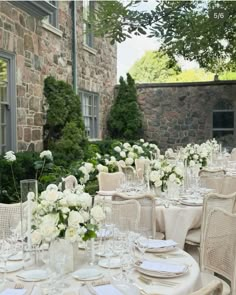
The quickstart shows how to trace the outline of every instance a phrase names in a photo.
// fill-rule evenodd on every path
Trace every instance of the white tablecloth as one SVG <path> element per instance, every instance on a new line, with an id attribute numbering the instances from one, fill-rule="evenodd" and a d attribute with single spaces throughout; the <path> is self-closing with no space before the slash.
<path id="1" fill-rule="evenodd" d="M 201 224 L 202 206 L 195 207 L 189 206 L 174 206 L 170 205 L 170 207 L 166 208 L 163 206 L 156 206 L 157 231 L 164 232 L 166 239 L 172 239 L 178 243 L 178 247 L 182 249 L 184 248 L 185 239 L 187 234 L 190 229 L 199 228 Z"/>
<path id="2" fill-rule="evenodd" d="M 133 271 L 130 276 L 134 280 L 135 284 L 147 292 L 147 294 L 170 295 L 188 295 L 199 287 L 199 267 L 195 260 L 187 253 L 179 249 L 175 251 L 169 252 L 170 255 L 168 259 L 166 252 L 163 258 L 158 257 L 154 254 L 145 254 L 145 258 L 157 261 L 185 264 L 189 266 L 189 272 L 184 275 L 179 277 L 173 278 L 163 279 L 169 281 L 177 283 L 175 286 L 168 286 L 158 283 L 158 279 L 153 279 L 153 284 L 147 284 L 143 282 L 139 279 L 140 273 L 136 271 Z M 60 294 L 67 295 L 78 295 L 81 293 L 79 291 L 83 283 L 80 281 L 75 279 L 69 274 L 64 281 L 68 283 L 70 287 L 62 290 Z M 27 295 L 41 295 L 39 287 L 40 283 L 35 284 L 27 282 L 21 282 L 27 290 Z M 104 278 L 107 279 L 112 275 L 119 273 L 120 269 L 114 269 L 109 272 L 106 268 L 100 268 L 104 273 Z M 19 279 L 16 276 L 17 272 L 13 273 L 9 273 L 7 276 L 16 282 L 17 280 L 19 283 Z M 172 253 L 177 254 L 181 254 L 177 257 L 171 256 Z M 15 283 L 11 282 L 13 283 L 9 283 L 8 287 L 12 287 Z M 86 267 L 86 265 L 82 265 L 81 267 Z M 82 255 L 85 256 L 83 252 Z"/>

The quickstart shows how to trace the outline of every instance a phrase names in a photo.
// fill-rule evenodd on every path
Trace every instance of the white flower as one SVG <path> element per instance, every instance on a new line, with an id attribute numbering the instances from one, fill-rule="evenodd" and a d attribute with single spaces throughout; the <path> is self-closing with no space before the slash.
<path id="1" fill-rule="evenodd" d="M 96 222 L 100 222 L 105 219 L 105 214 L 102 208 L 103 207 L 98 206 L 100 205 L 95 205 L 91 210 L 91 216 L 94 218 Z"/>
<path id="2" fill-rule="evenodd" d="M 31 235 L 31 240 L 33 245 L 38 245 L 40 244 L 42 240 L 42 236 L 40 232 L 38 231 L 40 230 L 36 230 L 32 232 Z"/>
<path id="3" fill-rule="evenodd" d="M 82 215 L 77 211 L 72 210 L 69 214 L 68 221 L 68 226 L 71 227 L 75 227 L 75 228 L 80 226 L 81 225 L 79 224 L 84 222 L 84 219 Z"/>
<path id="4" fill-rule="evenodd" d="M 68 227 L 65 233 L 65 239 L 70 241 L 72 242 L 76 242 L 78 239 L 78 232 L 76 228 L 72 227 Z"/>
<path id="5" fill-rule="evenodd" d="M 195 161 L 191 160 L 190 159 L 189 166 L 192 167 L 195 165 Z"/>
<path id="6" fill-rule="evenodd" d="M 140 139 L 140 142 L 143 143 L 144 143 L 144 139 Z"/>
<path id="7" fill-rule="evenodd" d="M 157 179 L 154 183 L 155 188 L 156 187 L 160 187 L 162 185 L 162 181 L 159 179 Z"/>
<path id="8" fill-rule="evenodd" d="M 162 160 L 164 160 L 164 155 L 159 155 L 159 159 Z"/>
<path id="9" fill-rule="evenodd" d="M 126 143 L 123 144 L 123 147 L 126 149 L 130 149 L 131 148 L 130 144 L 126 142 Z"/>
<path id="10" fill-rule="evenodd" d="M 160 175 L 159 171 L 154 171 L 156 170 L 152 171 L 151 172 L 149 177 L 151 182 L 154 182 L 160 179 Z"/>
<path id="11" fill-rule="evenodd" d="M 129 158 L 135 158 L 135 155 L 137 155 L 133 152 L 129 152 L 128 155 Z"/>
<path id="12" fill-rule="evenodd" d="M 170 173 L 169 179 L 172 183 L 173 182 L 176 180 L 176 176 L 173 172 L 171 175 Z"/>
<path id="13" fill-rule="evenodd" d="M 77 196 L 77 205 L 81 206 L 83 209 L 87 209 L 87 208 L 91 207 L 92 203 L 92 199 L 90 195 L 89 194 L 84 192 L 84 193 L 81 194 Z"/>
<path id="14" fill-rule="evenodd" d="M 116 162 L 116 158 L 113 156 L 111 156 L 110 159 L 110 161 L 115 162 Z"/>
<path id="15" fill-rule="evenodd" d="M 99 172 L 108 172 L 108 167 L 105 166 L 101 164 L 98 164 L 96 167 Z"/>
<path id="16" fill-rule="evenodd" d="M 148 147 L 149 145 L 149 143 L 147 142 L 143 144 L 144 147 Z"/>
<path id="17" fill-rule="evenodd" d="M 91 163 L 86 162 L 84 165 L 84 166 L 86 169 L 88 173 L 92 172 L 94 168 L 93 169 L 93 164 Z"/>
<path id="18" fill-rule="evenodd" d="M 199 156 L 200 155 L 194 154 L 193 158 L 194 160 L 198 160 Z"/>
<path id="19" fill-rule="evenodd" d="M 101 155 L 98 153 L 96 153 L 96 157 L 97 159 L 101 159 Z"/>
<path id="20" fill-rule="evenodd" d="M 84 175 L 88 174 L 88 171 L 85 166 L 81 166 L 79 169 Z"/>
<path id="21" fill-rule="evenodd" d="M 58 198 L 58 192 L 54 190 L 48 190 L 50 191 L 46 191 L 44 195 L 44 199 L 49 202 L 52 203 L 56 202 Z"/>
<path id="22" fill-rule="evenodd" d="M 58 189 L 57 185 L 53 184 L 51 184 L 47 186 L 46 191 L 58 191 Z"/>
<path id="23" fill-rule="evenodd" d="M 80 194 L 80 193 L 84 192 L 84 187 L 85 186 L 81 185 L 78 184 L 75 189 L 76 194 Z"/>
<path id="24" fill-rule="evenodd" d="M 131 158 L 129 157 L 125 159 L 125 162 L 127 166 L 131 166 L 134 162 L 135 161 Z"/>
<path id="25" fill-rule="evenodd" d="M 73 193 L 69 193 L 66 195 L 66 199 L 68 206 L 77 206 L 78 200 L 78 195 Z"/>
<path id="26" fill-rule="evenodd" d="M 41 159 L 46 158 L 50 160 L 52 160 L 53 159 L 52 154 L 50 150 L 46 150 L 40 153 L 40 157 Z"/>
<path id="27" fill-rule="evenodd" d="M 89 213 L 83 210 L 81 210 L 80 213 L 84 220 L 84 222 L 88 221 L 90 217 Z"/>
<path id="28" fill-rule="evenodd" d="M 179 167 L 175 167 L 175 170 L 176 174 L 181 175 L 179 176 L 183 176 L 183 170 Z"/>
<path id="29" fill-rule="evenodd" d="M 122 158 L 126 158 L 126 154 L 123 150 L 122 152 L 121 150 L 120 155 Z"/>
<path id="30" fill-rule="evenodd" d="M 16 157 L 13 151 L 10 151 L 6 152 L 6 153 L 4 157 L 8 162 L 14 162 L 16 159 Z"/>
<path id="31" fill-rule="evenodd" d="M 194 149 L 190 149 L 190 153 L 189 151 L 190 154 L 194 154 Z"/>
<path id="32" fill-rule="evenodd" d="M 121 148 L 118 146 L 117 145 L 114 149 L 114 151 L 118 152 L 119 154 L 121 152 Z"/>
<path id="33" fill-rule="evenodd" d="M 168 165 L 169 166 L 164 167 L 163 170 L 168 173 L 171 172 L 172 168 L 172 167 Z"/>

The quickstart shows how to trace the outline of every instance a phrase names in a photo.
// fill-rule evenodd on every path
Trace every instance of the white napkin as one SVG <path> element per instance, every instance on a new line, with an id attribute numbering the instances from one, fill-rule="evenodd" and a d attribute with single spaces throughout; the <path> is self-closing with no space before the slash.
<path id="1" fill-rule="evenodd" d="M 176 246 L 178 244 L 175 241 L 171 240 L 161 240 L 149 239 L 147 243 L 145 241 L 141 241 L 138 243 L 142 244 L 140 245 L 147 244 L 148 248 L 155 248 L 153 249 L 159 248 L 163 248 L 172 246 Z"/>
<path id="2" fill-rule="evenodd" d="M 0 293 L 0 295 L 22 295 L 26 294 L 26 291 L 28 290 L 24 289 L 11 289 L 9 288 Z"/>
<path id="3" fill-rule="evenodd" d="M 158 262 L 148 261 L 143 261 L 141 265 L 140 264 L 140 268 L 151 271 L 160 272 L 177 273 L 182 273 L 185 271 L 186 267 L 186 265 L 180 264 L 174 264 Z"/>
<path id="4" fill-rule="evenodd" d="M 123 295 L 120 291 L 110 284 L 106 285 L 103 285 L 95 287 L 94 288 L 96 292 L 97 295 Z"/>

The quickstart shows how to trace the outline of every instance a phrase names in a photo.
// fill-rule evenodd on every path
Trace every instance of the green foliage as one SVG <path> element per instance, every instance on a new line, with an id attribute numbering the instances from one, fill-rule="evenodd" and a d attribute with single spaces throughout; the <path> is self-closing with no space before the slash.
<path id="1" fill-rule="evenodd" d="M 236 61 L 235 30 L 236 14 L 236 1 L 223 1 L 219 0 L 199 1 L 195 0 L 189 1 L 157 1 L 155 8 L 150 11 L 142 11 L 137 5 L 143 1 L 131 1 L 118 4 L 118 1 L 113 1 L 113 5 L 108 1 L 104 1 L 96 12 L 96 16 L 94 20 L 94 26 L 97 32 L 110 38 L 113 41 L 123 42 L 126 38 L 130 38 L 132 34 L 141 35 L 146 34 L 150 37 L 156 37 L 161 44 L 161 49 L 170 55 L 175 56 L 182 56 L 189 60 L 196 60 L 202 68 L 214 71 L 214 73 L 222 72 L 222 65 L 224 70 L 235 65 Z M 223 59 L 224 65 L 221 64 Z"/>
<path id="2" fill-rule="evenodd" d="M 183 71 L 177 75 L 176 76 L 172 76 L 168 78 L 167 82 L 187 82 L 206 81 L 213 81 L 214 79 L 214 74 L 206 71 L 202 69 L 189 69 L 191 70 L 187 70 Z"/>
<path id="3" fill-rule="evenodd" d="M 136 139 L 141 137 L 143 132 L 142 127 L 142 116 L 137 100 L 137 93 L 136 89 L 135 82 L 131 76 L 127 73 L 127 83 L 121 76 L 120 80 L 120 84 L 117 96 L 109 114 L 107 124 L 108 131 L 111 138 L 115 139 Z"/>
<path id="4" fill-rule="evenodd" d="M 167 81 L 170 77 L 177 76 L 175 75 L 181 71 L 175 60 L 174 61 L 167 55 L 159 51 L 148 51 L 137 61 L 136 61 L 129 71 L 132 77 L 138 82 L 145 82 L 149 83 L 158 82 L 163 82 Z"/>
<path id="5" fill-rule="evenodd" d="M 79 158 L 84 158 L 83 150 L 85 150 L 87 145 L 87 141 L 81 110 L 81 105 L 79 96 L 75 94 L 70 84 L 63 81 L 58 81 L 54 78 L 50 76 L 45 79 L 44 84 L 44 93 L 47 103 L 47 108 L 46 123 L 44 127 L 44 145 L 45 149 L 49 149 L 55 154 L 58 161 L 56 164 L 64 164 L 69 161 L 70 162 Z"/>
<path id="6" fill-rule="evenodd" d="M 16 154 L 17 160 L 11 163 L 7 162 L 2 155 L 0 158 L 0 172 L 1 170 L 0 177 L 0 203 L 12 203 L 19 202 L 20 188 L 20 180 L 26 179 L 30 179 L 34 178 L 35 174 L 34 163 L 38 158 L 38 154 L 34 152 L 20 152 Z M 11 164 L 12 164 L 16 182 L 18 194 L 17 195 L 14 187 L 11 170 Z"/>

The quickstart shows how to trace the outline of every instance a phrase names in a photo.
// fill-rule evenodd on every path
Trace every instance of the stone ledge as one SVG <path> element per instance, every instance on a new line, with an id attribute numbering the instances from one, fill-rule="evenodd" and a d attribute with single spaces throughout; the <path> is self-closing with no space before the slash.
<path id="1" fill-rule="evenodd" d="M 42 21 L 42 27 L 47 30 L 51 32 L 60 37 L 62 37 L 63 32 L 50 24 L 43 20 Z"/>
<path id="2" fill-rule="evenodd" d="M 97 50 L 84 44 L 83 43 L 83 48 L 86 52 L 87 51 L 92 54 L 95 55 L 97 54 Z"/>

